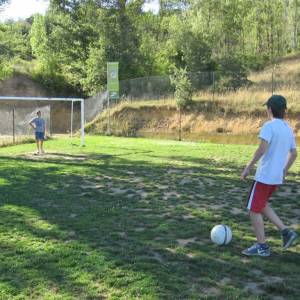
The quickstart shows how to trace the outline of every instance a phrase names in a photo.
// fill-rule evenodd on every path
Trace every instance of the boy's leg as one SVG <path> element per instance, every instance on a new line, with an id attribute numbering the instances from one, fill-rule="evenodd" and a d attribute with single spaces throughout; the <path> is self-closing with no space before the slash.
<path id="1" fill-rule="evenodd" d="M 250 217 L 253 228 L 257 239 L 257 243 L 248 248 L 243 251 L 242 250 L 242 254 L 249 256 L 260 256 L 265 257 L 270 256 L 270 249 L 265 242 L 264 226 L 263 217 L 261 213 L 256 213 L 252 211 L 250 211 Z"/>
<path id="2" fill-rule="evenodd" d="M 264 216 L 265 216 L 281 231 L 288 227 L 286 226 L 285 226 L 281 220 L 275 212 L 270 206 L 268 203 L 265 208 L 264 208 L 262 212 Z"/>
<path id="3" fill-rule="evenodd" d="M 44 153 L 43 146 L 43 140 L 40 140 L 40 149 L 41 153 Z"/>
<path id="4" fill-rule="evenodd" d="M 38 141 L 38 151 L 41 155 L 42 151 L 42 141 L 40 138 Z"/>
<path id="5" fill-rule="evenodd" d="M 267 205 L 262 212 L 277 228 L 281 231 L 283 244 L 283 248 L 286 249 L 291 246 L 292 246 L 294 242 L 297 238 L 298 236 L 296 232 L 294 230 L 288 229 L 288 227 L 284 225 L 280 218 L 279 218 L 275 212 L 270 206 L 268 203 Z"/>
<path id="6" fill-rule="evenodd" d="M 252 225 L 257 241 L 258 242 L 241 252 L 248 256 L 254 256 L 256 255 L 265 257 L 270 256 L 270 249 L 266 243 L 265 238 L 264 223 L 263 219 L 262 210 L 267 200 L 267 193 L 266 186 L 258 182 L 254 182 L 253 186 L 251 188 L 248 199 L 247 206 L 249 210 L 249 214 Z"/>
<path id="7" fill-rule="evenodd" d="M 41 152 L 40 151 L 39 146 L 39 141 L 40 140 L 36 139 L 37 153 Z"/>
<path id="8" fill-rule="evenodd" d="M 257 242 L 261 244 L 265 244 L 265 239 L 264 224 L 262 215 L 259 213 L 257 213 L 250 211 L 250 217 L 254 232 L 256 236 L 257 240 Z"/>

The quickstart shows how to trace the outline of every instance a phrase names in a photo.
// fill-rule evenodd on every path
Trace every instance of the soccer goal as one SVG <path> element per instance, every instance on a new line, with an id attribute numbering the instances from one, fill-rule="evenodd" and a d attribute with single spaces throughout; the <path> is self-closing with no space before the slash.
<path id="1" fill-rule="evenodd" d="M 35 97 L 16 97 L 0 96 L 0 136 L 5 137 L 13 137 L 13 141 L 14 143 L 17 136 L 28 136 L 32 135 L 31 129 L 29 125 L 30 120 L 36 117 L 36 113 L 39 109 L 46 122 L 47 131 L 50 133 L 68 133 L 72 139 L 75 130 L 80 130 L 81 136 L 81 146 L 85 146 L 85 133 L 84 128 L 85 122 L 84 99 L 80 98 L 57 98 Z"/>

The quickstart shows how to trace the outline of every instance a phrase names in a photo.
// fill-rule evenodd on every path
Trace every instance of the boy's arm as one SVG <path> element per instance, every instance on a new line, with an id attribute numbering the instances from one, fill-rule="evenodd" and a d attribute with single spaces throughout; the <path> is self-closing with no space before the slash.
<path id="1" fill-rule="evenodd" d="M 32 119 L 29 123 L 30 126 L 34 129 L 35 129 L 35 125 L 34 120 L 36 119 Z"/>
<path id="2" fill-rule="evenodd" d="M 260 144 L 254 155 L 252 159 L 247 165 L 243 171 L 241 175 L 241 179 L 244 180 L 245 180 L 250 173 L 251 169 L 256 163 L 265 153 L 267 150 L 269 145 L 267 141 L 263 139 L 262 138 Z"/>
<path id="3" fill-rule="evenodd" d="M 296 159 L 297 157 L 297 150 L 295 148 L 290 150 L 288 160 L 284 169 L 284 177 L 286 176 L 288 171 Z"/>
<path id="4" fill-rule="evenodd" d="M 47 134 L 46 121 L 44 124 L 44 139 L 47 139 Z"/>

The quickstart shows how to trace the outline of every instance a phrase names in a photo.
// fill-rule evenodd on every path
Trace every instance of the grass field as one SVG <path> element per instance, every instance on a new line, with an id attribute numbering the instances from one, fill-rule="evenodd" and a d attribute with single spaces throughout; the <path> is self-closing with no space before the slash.
<path id="1" fill-rule="evenodd" d="M 232 145 L 105 137 L 88 137 L 85 148 L 79 147 L 79 139 L 72 146 L 67 139 L 52 140 L 46 143 L 47 154 L 39 157 L 33 155 L 35 144 L 20 145 L 0 149 L 0 299 L 178 299 L 299 299 L 300 245 L 296 246 L 285 252 L 281 251 L 281 239 L 274 227 L 268 224 L 266 230 L 273 253 L 269 258 L 245 258 L 239 253 L 254 241 L 244 204 L 250 183 L 241 182 L 238 176 L 253 152 L 256 146 Z M 287 182 L 274 196 L 274 207 L 280 211 L 283 219 L 295 228 L 299 230 L 300 200 L 300 166 L 299 161 L 293 168 Z M 228 224 L 233 229 L 233 241 L 226 248 L 211 244 L 209 236 L 211 228 L 218 223 Z"/>

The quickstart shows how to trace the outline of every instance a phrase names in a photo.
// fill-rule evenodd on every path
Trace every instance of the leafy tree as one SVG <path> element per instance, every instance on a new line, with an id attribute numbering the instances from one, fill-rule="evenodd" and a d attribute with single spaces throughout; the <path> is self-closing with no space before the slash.
<path id="1" fill-rule="evenodd" d="M 4 4 L 9 2 L 9 0 L 0 0 L 0 8 L 1 10 L 1 6 L 4 5 Z"/>
<path id="2" fill-rule="evenodd" d="M 174 94 L 178 110 L 179 110 L 179 140 L 181 140 L 181 133 L 182 129 L 181 122 L 182 110 L 188 107 L 192 102 L 192 92 L 193 92 L 191 83 L 188 77 L 187 70 L 182 68 L 176 69 L 178 68 L 174 68 L 174 72 L 170 78 L 171 79 L 171 83 L 175 86 L 175 92 Z"/>
<path id="3" fill-rule="evenodd" d="M 192 103 L 192 93 L 193 91 L 191 83 L 189 79 L 188 74 L 186 68 L 178 68 L 180 69 L 174 68 L 174 72 L 171 76 L 171 82 L 175 87 L 175 91 L 174 95 L 176 100 L 177 106 L 180 109 L 185 109 L 189 105 Z"/>

